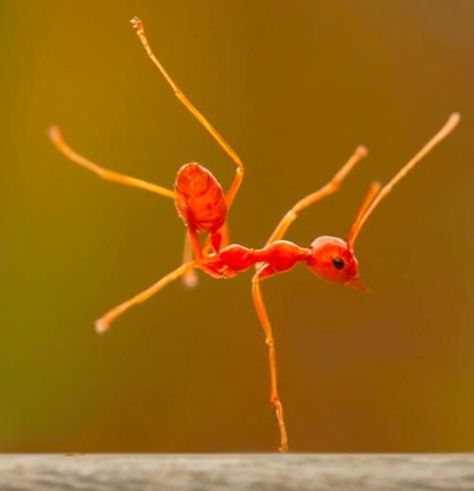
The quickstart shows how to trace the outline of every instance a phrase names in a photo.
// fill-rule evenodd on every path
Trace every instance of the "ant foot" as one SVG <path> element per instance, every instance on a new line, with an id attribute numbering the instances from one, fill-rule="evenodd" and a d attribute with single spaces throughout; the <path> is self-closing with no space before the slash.
<path id="1" fill-rule="evenodd" d="M 359 157 L 366 157 L 368 154 L 368 150 L 366 146 L 362 145 L 361 144 L 358 148 L 357 146 L 356 152 Z"/>
<path id="2" fill-rule="evenodd" d="M 136 29 L 138 31 L 142 31 L 144 27 L 143 23 L 139 17 L 135 16 L 130 20 L 130 22 L 135 30 Z"/>
<path id="3" fill-rule="evenodd" d="M 95 323 L 95 329 L 97 333 L 101 334 L 106 332 L 109 328 L 110 327 L 107 321 L 103 319 L 98 319 Z"/>
<path id="4" fill-rule="evenodd" d="M 54 125 L 50 127 L 48 131 L 48 135 L 50 139 L 53 143 L 55 143 L 61 139 L 61 134 L 59 128 L 56 126 Z"/>

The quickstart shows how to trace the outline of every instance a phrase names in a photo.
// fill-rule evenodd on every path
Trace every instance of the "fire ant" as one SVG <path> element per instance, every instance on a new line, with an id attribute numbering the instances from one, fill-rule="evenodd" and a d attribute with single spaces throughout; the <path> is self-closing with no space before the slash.
<path id="1" fill-rule="evenodd" d="M 354 243 L 365 221 L 392 189 L 409 171 L 456 127 L 460 119 L 459 113 L 453 113 L 444 125 L 398 173 L 383 188 L 377 181 L 371 185 L 346 239 L 324 236 L 316 238 L 307 248 L 282 239 L 300 212 L 338 190 L 348 174 L 361 159 L 367 155 L 366 147 L 359 146 L 348 160 L 327 184 L 297 202 L 283 217 L 262 248 L 256 249 L 229 243 L 227 216 L 243 180 L 244 174 L 244 165 L 235 151 L 178 87 L 153 53 L 145 35 L 144 26 L 141 20 L 134 16 L 131 22 L 148 56 L 158 69 L 176 96 L 183 105 L 206 130 L 236 165 L 236 175 L 226 193 L 211 172 L 196 162 L 187 163 L 179 169 L 173 190 L 103 168 L 75 152 L 65 141 L 57 127 L 51 127 L 49 134 L 51 141 L 66 157 L 96 174 L 103 179 L 142 189 L 174 200 L 178 214 L 186 226 L 185 250 L 183 264 L 140 293 L 109 311 L 95 322 L 96 330 L 101 333 L 109 329 L 112 322 L 131 307 L 146 300 L 180 277 L 189 286 L 194 286 L 197 280 L 194 270 L 198 269 L 217 279 L 231 278 L 253 267 L 256 271 L 252 278 L 252 294 L 256 311 L 264 331 L 269 358 L 271 402 L 274 406 L 280 434 L 279 450 L 285 453 L 288 449 L 288 441 L 283 409 L 278 392 L 275 344 L 271 326 L 261 291 L 261 281 L 276 274 L 288 271 L 300 262 L 305 263 L 316 276 L 337 283 L 367 290 L 359 278 L 359 268 L 354 252 Z M 199 233 L 208 234 L 203 245 L 200 240 Z"/>

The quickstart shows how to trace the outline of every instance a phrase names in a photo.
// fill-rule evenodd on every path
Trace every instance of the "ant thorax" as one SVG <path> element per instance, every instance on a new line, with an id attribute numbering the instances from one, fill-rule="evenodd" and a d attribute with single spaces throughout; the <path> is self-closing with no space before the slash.
<path id="1" fill-rule="evenodd" d="M 235 244 L 230 245 L 222 249 L 218 253 L 203 260 L 198 266 L 213 277 L 224 278 L 232 277 L 247 270 L 257 264 L 261 264 L 259 269 L 261 278 L 266 277 L 280 272 L 284 272 L 294 267 L 297 263 L 308 260 L 311 250 L 307 248 L 303 248 L 291 242 L 283 240 L 278 240 L 261 249 L 253 249 L 243 246 Z"/>

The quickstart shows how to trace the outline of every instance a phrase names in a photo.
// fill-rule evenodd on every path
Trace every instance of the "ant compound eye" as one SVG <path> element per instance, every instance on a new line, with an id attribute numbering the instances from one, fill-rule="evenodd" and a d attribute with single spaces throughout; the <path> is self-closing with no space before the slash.
<path id="1" fill-rule="evenodd" d="M 344 268 L 345 264 L 344 260 L 341 258 L 337 256 L 332 259 L 332 263 L 334 267 L 338 270 L 342 270 Z"/>

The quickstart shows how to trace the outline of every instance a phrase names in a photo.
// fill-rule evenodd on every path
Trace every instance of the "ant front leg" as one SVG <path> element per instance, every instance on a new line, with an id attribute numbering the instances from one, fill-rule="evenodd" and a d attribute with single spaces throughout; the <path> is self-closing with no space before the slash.
<path id="1" fill-rule="evenodd" d="M 343 166 L 333 177 L 328 183 L 318 190 L 308 195 L 297 202 L 283 217 L 271 235 L 266 244 L 268 245 L 282 238 L 286 233 L 290 226 L 297 217 L 300 212 L 324 198 L 337 191 L 346 177 L 358 162 L 367 155 L 367 149 L 363 146 L 359 146 Z"/>
<path id="2" fill-rule="evenodd" d="M 280 437 L 280 441 L 279 452 L 288 452 L 288 440 L 283 408 L 278 391 L 277 367 L 275 345 L 271 324 L 270 322 L 262 295 L 260 282 L 263 277 L 267 277 L 272 273 L 267 274 L 267 265 L 263 265 L 252 278 L 252 294 L 255 308 L 265 334 L 265 342 L 268 348 L 270 379 L 270 399 L 275 409 L 277 419 L 279 427 Z"/>

